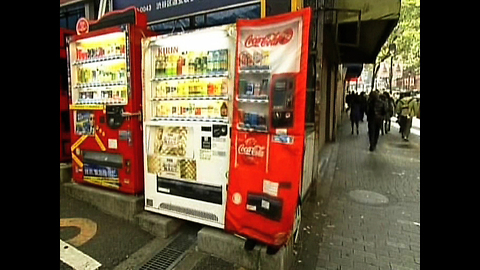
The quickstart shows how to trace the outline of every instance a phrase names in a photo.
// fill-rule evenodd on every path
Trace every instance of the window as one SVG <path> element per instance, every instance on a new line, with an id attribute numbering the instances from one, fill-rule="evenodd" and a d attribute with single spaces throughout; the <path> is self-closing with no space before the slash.
<path id="1" fill-rule="evenodd" d="M 80 4 L 72 5 L 60 8 L 60 27 L 66 29 L 75 30 L 78 19 L 82 17 L 85 17 L 85 7 L 83 3 Z"/>

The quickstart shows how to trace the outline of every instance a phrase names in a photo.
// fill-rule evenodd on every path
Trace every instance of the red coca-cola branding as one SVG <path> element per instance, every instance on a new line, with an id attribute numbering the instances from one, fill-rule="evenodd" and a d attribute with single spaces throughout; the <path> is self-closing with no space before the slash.
<path id="1" fill-rule="evenodd" d="M 245 144 L 240 144 L 238 147 L 238 153 L 239 155 L 243 155 L 255 157 L 261 157 L 263 158 L 265 154 L 265 148 L 264 146 L 256 145 L 256 140 L 252 138 L 245 140 Z"/>
<path id="2" fill-rule="evenodd" d="M 254 137 L 248 137 L 243 140 L 240 140 L 237 150 L 240 160 L 240 162 L 246 165 L 257 165 L 265 163 L 266 150 L 265 152 L 266 147 L 261 145 Z"/>
<path id="3" fill-rule="evenodd" d="M 245 41 L 245 46 L 246 48 L 257 47 L 266 47 L 280 45 L 284 45 L 288 43 L 292 38 L 294 33 L 292 28 L 288 28 L 280 32 L 276 32 L 268 34 L 264 36 L 255 36 L 252 34 L 247 37 Z"/>

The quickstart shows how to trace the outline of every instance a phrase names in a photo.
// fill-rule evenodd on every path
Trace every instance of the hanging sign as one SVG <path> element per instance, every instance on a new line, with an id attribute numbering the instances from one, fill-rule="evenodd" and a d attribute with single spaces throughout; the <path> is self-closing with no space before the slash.
<path id="1" fill-rule="evenodd" d="M 185 17 L 185 16 L 199 13 L 203 13 L 212 10 L 225 9 L 231 7 L 257 3 L 260 3 L 260 0 L 114 0 L 113 6 L 115 10 L 123 9 L 130 6 L 135 6 L 138 11 L 146 13 L 148 18 L 149 23 L 163 21 L 171 18 L 180 17 Z"/>

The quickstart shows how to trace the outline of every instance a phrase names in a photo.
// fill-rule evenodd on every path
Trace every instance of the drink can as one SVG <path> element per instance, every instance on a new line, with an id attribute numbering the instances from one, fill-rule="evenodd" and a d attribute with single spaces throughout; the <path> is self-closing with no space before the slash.
<path id="1" fill-rule="evenodd" d="M 255 83 L 254 86 L 254 94 L 255 96 L 259 96 L 260 94 L 260 89 L 261 91 L 260 87 L 260 83 Z"/>
<path id="2" fill-rule="evenodd" d="M 247 81 L 245 80 L 240 79 L 239 84 L 239 91 L 240 95 L 244 95 L 242 94 L 246 93 Z"/>
<path id="3" fill-rule="evenodd" d="M 252 83 L 247 83 L 247 86 L 245 91 L 245 95 L 253 95 L 254 93 L 254 84 Z"/>
<path id="4" fill-rule="evenodd" d="M 240 124 L 244 124 L 244 111 L 240 109 L 238 111 L 239 118 L 239 122 Z"/>
<path id="5" fill-rule="evenodd" d="M 265 115 L 261 114 L 263 115 L 258 115 L 258 126 L 262 127 L 266 127 L 266 120 Z"/>
<path id="6" fill-rule="evenodd" d="M 248 127 L 246 128 L 250 127 L 250 113 L 245 112 L 244 115 L 244 123 L 245 127 Z"/>
<path id="7" fill-rule="evenodd" d="M 253 127 L 257 127 L 258 125 L 258 114 L 256 113 L 250 113 L 250 125 Z"/>

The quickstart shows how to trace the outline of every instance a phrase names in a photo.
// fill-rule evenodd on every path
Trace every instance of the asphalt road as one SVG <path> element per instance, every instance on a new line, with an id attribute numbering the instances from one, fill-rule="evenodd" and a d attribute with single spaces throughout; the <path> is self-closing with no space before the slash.
<path id="1" fill-rule="evenodd" d="M 97 261 L 102 265 L 99 269 L 112 269 L 121 262 L 128 258 L 129 256 L 155 238 L 154 236 L 144 231 L 137 226 L 124 220 L 107 215 L 94 207 L 84 202 L 75 199 L 63 193 L 62 189 L 60 189 L 60 219 L 75 218 L 87 219 L 93 221 L 96 225 L 96 229 L 93 236 L 85 242 L 79 246 L 72 245 L 77 249 Z M 60 227 L 60 239 L 67 242 L 80 234 L 80 229 L 76 227 Z M 61 261 L 60 261 L 60 269 L 74 269 Z"/>

